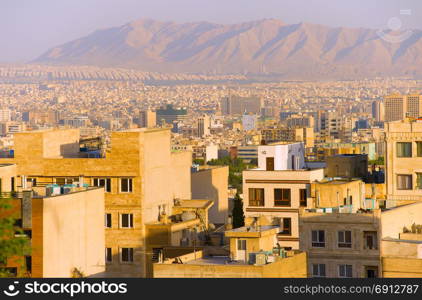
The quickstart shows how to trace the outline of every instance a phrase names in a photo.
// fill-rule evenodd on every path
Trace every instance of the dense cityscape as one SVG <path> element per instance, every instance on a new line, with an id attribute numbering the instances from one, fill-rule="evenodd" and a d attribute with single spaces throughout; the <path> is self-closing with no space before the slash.
<path id="1" fill-rule="evenodd" d="M 0 64 L 0 277 L 13 278 L 333 278 L 422 278 L 422 79 L 409 71 L 406 76 L 391 76 L 375 70 L 376 76 L 361 76 L 355 72 L 347 81 L 342 78 L 288 79 L 288 75 L 265 70 L 237 72 L 158 72 L 126 67 L 81 64 L 69 49 L 85 42 L 85 38 L 49 50 L 45 61 Z M 120 27 L 130 32 L 130 43 L 159 40 L 158 36 L 173 36 L 177 28 L 194 36 L 169 43 L 180 51 L 178 43 L 201 40 L 202 30 L 240 30 L 235 35 L 241 35 L 246 27 L 275 26 L 283 38 L 289 25 L 274 20 L 226 26 L 166 23 L 147 20 Z M 148 55 L 137 56 L 122 46 L 119 50 L 130 58 L 148 61 Z M 143 31 L 135 38 L 132 29 L 140 30 L 139 24 L 157 34 L 149 36 Z M 285 58 L 300 52 L 304 37 Z M 231 34 L 225 33 L 210 41 L 213 46 Z M 176 62 L 189 61 L 187 55 L 173 58 Z M 66 55 L 75 60 L 75 64 L 66 63 Z M 303 67 L 301 60 L 292 59 L 293 63 Z M 15 286 L 10 285 L 6 294 L 13 293 Z M 244 58 L 240 50 L 231 55 Z M 165 61 L 177 70 L 177 63 Z M 274 45 L 264 44 L 265 51 Z"/>

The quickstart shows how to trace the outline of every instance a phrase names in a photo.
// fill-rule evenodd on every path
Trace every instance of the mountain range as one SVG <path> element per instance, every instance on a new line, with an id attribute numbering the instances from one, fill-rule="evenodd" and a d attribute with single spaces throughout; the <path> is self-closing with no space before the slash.
<path id="1" fill-rule="evenodd" d="M 245 74 L 258 75 L 288 79 L 350 79 L 393 76 L 397 77 L 422 78 L 422 30 L 395 32 L 364 28 L 331 27 L 308 23 L 286 24 L 276 19 L 267 19 L 237 24 L 217 24 L 206 22 L 182 23 L 164 22 L 147 19 L 142 19 L 117 27 L 99 30 L 79 39 L 54 47 L 35 59 L 32 63 L 70 65 L 93 65 L 103 67 L 120 67 L 152 72 L 178 73 Z"/>

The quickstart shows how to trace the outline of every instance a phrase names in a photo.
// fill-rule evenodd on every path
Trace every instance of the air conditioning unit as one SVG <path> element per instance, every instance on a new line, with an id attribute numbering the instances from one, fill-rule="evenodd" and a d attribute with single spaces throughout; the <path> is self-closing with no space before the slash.
<path id="1" fill-rule="evenodd" d="M 257 253 L 255 259 L 255 265 L 265 265 L 267 262 L 267 255 L 264 253 Z"/>

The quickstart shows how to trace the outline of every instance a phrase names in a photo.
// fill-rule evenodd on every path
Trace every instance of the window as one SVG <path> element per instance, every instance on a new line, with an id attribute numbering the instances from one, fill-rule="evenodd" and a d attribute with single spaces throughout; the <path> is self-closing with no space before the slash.
<path id="1" fill-rule="evenodd" d="M 32 271 L 32 256 L 25 256 L 25 263 L 26 271 L 29 273 L 33 272 Z"/>
<path id="2" fill-rule="evenodd" d="M 121 248 L 121 262 L 124 262 L 129 263 L 133 262 L 133 248 Z"/>
<path id="3" fill-rule="evenodd" d="M 352 265 L 339 265 L 339 277 L 342 278 L 352 278 Z"/>
<path id="4" fill-rule="evenodd" d="M 108 213 L 106 214 L 105 215 L 105 227 L 108 228 L 112 228 L 112 214 Z"/>
<path id="5" fill-rule="evenodd" d="M 417 175 L 417 179 L 416 186 L 417 184 L 416 188 L 418 189 L 422 189 L 422 173 L 418 173 L 415 175 Z"/>
<path id="6" fill-rule="evenodd" d="M 397 175 L 397 189 L 400 190 L 412 190 L 412 175 Z"/>
<path id="7" fill-rule="evenodd" d="M 121 180 L 120 191 L 123 193 L 131 193 L 132 191 L 132 178 L 122 178 Z"/>
<path id="8" fill-rule="evenodd" d="M 262 188 L 249 188 L 249 206 L 264 206 L 264 189 Z"/>
<path id="9" fill-rule="evenodd" d="M 246 250 L 246 240 L 244 240 L 238 239 L 237 244 L 237 250 Z"/>
<path id="10" fill-rule="evenodd" d="M 397 157 L 412 157 L 412 143 L 410 142 L 397 142 Z"/>
<path id="11" fill-rule="evenodd" d="M 133 228 L 133 214 L 121 214 L 120 217 L 121 220 L 120 221 L 121 228 Z"/>
<path id="12" fill-rule="evenodd" d="M 105 259 L 106 263 L 111 263 L 112 261 L 112 248 L 105 248 Z"/>
<path id="13" fill-rule="evenodd" d="M 300 189 L 300 206 L 302 207 L 306 207 L 307 205 L 307 189 Z"/>
<path id="14" fill-rule="evenodd" d="M 93 181 L 93 186 L 100 187 L 105 187 L 105 191 L 107 192 L 111 192 L 111 179 L 109 178 L 94 178 Z"/>
<path id="15" fill-rule="evenodd" d="M 274 206 L 291 206 L 291 190 L 289 189 L 274 189 Z"/>
<path id="16" fill-rule="evenodd" d="M 351 231 L 338 231 L 338 247 L 341 248 L 351 248 L 352 244 L 352 242 Z"/>
<path id="17" fill-rule="evenodd" d="M 312 233 L 312 247 L 324 248 L 325 246 L 325 231 L 321 230 L 313 230 Z"/>
<path id="18" fill-rule="evenodd" d="M 312 264 L 312 276 L 315 277 L 326 277 L 326 269 L 325 264 Z"/>
<path id="19" fill-rule="evenodd" d="M 291 235 L 291 218 L 283 218 L 283 223 L 282 232 L 281 230 L 280 234 L 285 235 Z"/>
<path id="20" fill-rule="evenodd" d="M 375 231 L 364 231 L 364 249 L 374 250 L 378 249 L 377 240 L 377 232 Z"/>
<path id="21" fill-rule="evenodd" d="M 69 184 L 73 184 L 74 182 L 78 182 L 79 180 L 79 178 L 77 177 L 70 177 L 68 178 L 56 178 L 56 184 L 61 185 Z"/>
<path id="22" fill-rule="evenodd" d="M 417 155 L 418 157 L 422 157 L 422 142 L 416 142 L 417 148 Z"/>

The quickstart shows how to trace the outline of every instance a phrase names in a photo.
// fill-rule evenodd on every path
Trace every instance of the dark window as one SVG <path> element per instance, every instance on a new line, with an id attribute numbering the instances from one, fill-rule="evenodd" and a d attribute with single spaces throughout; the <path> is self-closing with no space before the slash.
<path id="1" fill-rule="evenodd" d="M 418 141 L 420 142 L 416 142 L 417 148 L 417 155 L 418 157 L 422 157 L 422 142 Z"/>
<path id="2" fill-rule="evenodd" d="M 412 143 L 410 142 L 397 142 L 397 157 L 412 157 Z"/>
<path id="3" fill-rule="evenodd" d="M 291 235 L 291 218 L 283 218 L 283 223 L 282 232 L 281 230 L 280 234 L 285 235 Z"/>
<path id="4" fill-rule="evenodd" d="M 121 214 L 121 227 L 124 228 L 133 228 L 133 214 Z"/>
<path id="5" fill-rule="evenodd" d="M 121 181 L 121 192 L 129 193 L 132 192 L 132 178 L 122 178 Z"/>
<path id="6" fill-rule="evenodd" d="M 338 247 L 341 248 L 351 248 L 352 246 L 352 238 L 351 231 L 338 231 Z"/>
<path id="7" fill-rule="evenodd" d="M 266 170 L 269 171 L 274 171 L 274 157 L 266 157 Z"/>
<path id="8" fill-rule="evenodd" d="M 274 189 L 274 205 L 277 206 L 291 206 L 291 190 L 289 189 Z"/>
<path id="9" fill-rule="evenodd" d="M 312 247 L 324 248 L 325 246 L 325 231 L 321 230 L 313 230 L 312 233 Z"/>
<path id="10" fill-rule="evenodd" d="M 105 259 L 107 263 L 111 263 L 112 261 L 112 248 L 106 248 L 105 251 Z"/>
<path id="11" fill-rule="evenodd" d="M 237 249 L 240 250 L 246 250 L 246 240 L 244 240 L 238 239 L 237 244 Z"/>
<path id="12" fill-rule="evenodd" d="M 32 257 L 30 256 L 25 256 L 25 261 L 26 271 L 29 273 L 33 272 L 32 271 Z"/>
<path id="13" fill-rule="evenodd" d="M 264 189 L 262 188 L 249 188 L 249 206 L 264 206 Z"/>
<path id="14" fill-rule="evenodd" d="M 121 248 L 121 261 L 124 262 L 133 262 L 133 248 Z"/>
<path id="15" fill-rule="evenodd" d="M 112 226 L 112 214 L 108 213 L 105 216 L 105 224 L 106 228 L 111 228 Z"/>
<path id="16" fill-rule="evenodd" d="M 364 249 L 370 249 L 368 250 L 378 249 L 377 238 L 377 232 L 375 231 L 365 231 L 364 234 Z"/>
<path id="17" fill-rule="evenodd" d="M 11 191 L 14 192 L 15 190 L 15 177 L 11 177 Z"/>
<path id="18" fill-rule="evenodd" d="M 300 206 L 302 207 L 306 207 L 307 205 L 307 189 L 300 189 Z"/>
<path id="19" fill-rule="evenodd" d="M 94 178 L 93 183 L 94 186 L 101 187 L 105 187 L 105 191 L 107 192 L 111 192 L 111 179 L 109 178 Z"/>

